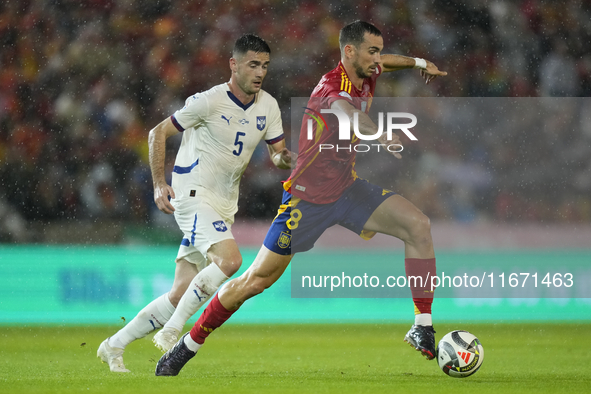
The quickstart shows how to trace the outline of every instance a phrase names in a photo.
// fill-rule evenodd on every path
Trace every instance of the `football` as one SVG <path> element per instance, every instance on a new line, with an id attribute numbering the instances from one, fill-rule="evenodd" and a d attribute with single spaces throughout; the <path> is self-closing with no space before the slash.
<path id="1" fill-rule="evenodd" d="M 452 377 L 461 378 L 471 376 L 482 366 L 484 354 L 482 345 L 476 336 L 466 331 L 460 330 L 455 330 L 445 335 L 439 342 L 437 348 L 437 359 L 439 366 L 443 372 Z"/>

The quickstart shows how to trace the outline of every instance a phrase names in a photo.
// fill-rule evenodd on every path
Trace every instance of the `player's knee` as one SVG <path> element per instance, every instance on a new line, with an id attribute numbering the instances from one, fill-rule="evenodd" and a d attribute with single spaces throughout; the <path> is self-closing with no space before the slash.
<path id="1" fill-rule="evenodd" d="M 223 260 L 219 265 L 221 270 L 226 276 L 230 277 L 236 273 L 240 269 L 242 262 L 242 258 L 240 254 Z"/>
<path id="2" fill-rule="evenodd" d="M 431 228 L 430 219 L 424 214 L 420 213 L 415 217 L 413 221 L 409 232 L 412 240 L 414 244 L 427 243 L 431 243 Z"/>

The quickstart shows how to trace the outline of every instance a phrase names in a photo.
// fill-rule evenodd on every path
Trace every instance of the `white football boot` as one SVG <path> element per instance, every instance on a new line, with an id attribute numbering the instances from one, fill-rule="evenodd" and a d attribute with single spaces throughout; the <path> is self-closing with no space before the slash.
<path id="1" fill-rule="evenodd" d="M 153 342 L 157 348 L 161 350 L 164 353 L 171 349 L 177 342 L 180 334 L 178 330 L 171 328 L 167 328 L 165 327 L 155 334 L 153 338 Z"/>
<path id="2" fill-rule="evenodd" d="M 124 349 L 111 347 L 108 343 L 108 338 L 102 342 L 98 349 L 97 354 L 101 361 L 108 364 L 110 368 L 111 372 L 127 373 L 131 371 L 124 366 L 122 354 L 123 356 Z"/>

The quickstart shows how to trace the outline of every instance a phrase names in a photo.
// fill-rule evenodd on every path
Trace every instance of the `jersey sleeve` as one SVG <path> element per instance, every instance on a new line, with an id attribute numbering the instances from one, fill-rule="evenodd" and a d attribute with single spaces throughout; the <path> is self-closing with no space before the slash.
<path id="1" fill-rule="evenodd" d="M 332 103 L 338 100 L 344 100 L 354 105 L 353 99 L 351 95 L 351 83 L 345 75 L 341 75 L 340 78 L 332 78 L 326 83 L 324 87 L 325 91 L 323 96 L 326 97 L 326 104 L 329 109 Z"/>
<path id="2" fill-rule="evenodd" d="M 209 105 L 207 97 L 203 94 L 195 94 L 187 99 L 183 108 L 175 112 L 171 117 L 172 122 L 178 130 L 182 132 L 188 128 L 194 127 L 202 123 L 207 116 L 209 111 Z"/>
<path id="3" fill-rule="evenodd" d="M 275 100 L 273 100 L 273 104 L 269 113 L 270 122 L 267 128 L 264 138 L 265 142 L 270 145 L 274 144 L 284 139 L 284 134 L 279 106 Z"/>

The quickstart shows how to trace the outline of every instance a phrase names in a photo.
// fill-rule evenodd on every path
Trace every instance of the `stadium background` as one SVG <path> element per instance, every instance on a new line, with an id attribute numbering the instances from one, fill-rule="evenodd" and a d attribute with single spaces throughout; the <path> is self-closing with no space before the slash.
<path id="1" fill-rule="evenodd" d="M 415 71 L 404 71 L 382 77 L 376 96 L 482 97 L 588 97 L 591 90 L 591 1 L 570 1 L 361 1 L 252 1 L 248 3 L 233 1 L 29 1 L 7 1 L 0 5 L 0 266 L 0 324 L 121 324 L 121 317 L 131 318 L 146 303 L 169 288 L 180 233 L 171 219 L 154 208 L 147 156 L 147 131 L 181 105 L 187 96 L 229 79 L 227 64 L 234 39 L 245 31 L 259 33 L 272 47 L 272 63 L 264 88 L 279 100 L 289 141 L 290 97 L 307 97 L 322 74 L 333 68 L 338 58 L 338 32 L 342 25 L 358 18 L 373 22 L 384 32 L 385 52 L 428 58 L 450 74 L 425 86 Z M 591 230 L 591 129 L 582 126 L 566 132 L 550 129 L 536 135 L 462 139 L 459 145 L 435 134 L 429 138 L 435 142 L 394 165 L 390 179 L 395 190 L 410 199 L 430 217 L 439 260 L 467 265 L 485 255 L 493 264 L 511 269 L 517 261 L 536 268 L 543 259 L 551 267 L 574 262 L 588 284 Z M 233 322 L 354 321 L 408 321 L 409 300 L 291 299 L 289 273 L 267 294 L 245 305 Z M 456 321 L 590 320 L 591 305 L 586 297 L 535 300 L 437 300 L 434 318 Z M 241 185 L 240 210 L 233 230 L 244 253 L 244 270 L 252 260 L 279 202 L 279 182 L 287 174 L 273 168 L 262 145 L 254 156 Z M 402 244 L 379 237 L 374 243 L 362 243 L 338 231 L 323 238 L 317 252 L 297 258 L 335 262 L 393 250 L 395 259 L 402 260 Z M 433 171 L 428 178 L 413 169 L 425 158 L 436 158 L 440 171 Z M 167 167 L 171 170 L 178 140 L 169 142 Z M 484 166 L 489 176 L 484 183 L 469 176 Z"/>

